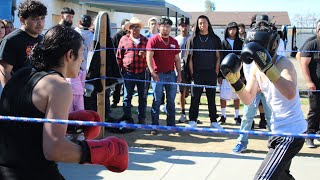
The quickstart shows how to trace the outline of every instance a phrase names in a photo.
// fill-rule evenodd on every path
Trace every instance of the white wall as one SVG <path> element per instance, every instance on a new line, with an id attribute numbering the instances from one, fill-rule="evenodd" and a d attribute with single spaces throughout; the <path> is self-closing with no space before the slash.
<path id="1" fill-rule="evenodd" d="M 68 7 L 72 8 L 75 12 L 73 23 L 74 28 L 78 25 L 78 21 L 80 18 L 82 14 L 86 14 L 88 10 L 89 11 L 97 12 L 101 11 L 105 11 L 109 13 L 111 23 L 116 23 L 112 26 L 117 26 L 112 28 L 114 33 L 116 30 L 115 28 L 120 26 L 122 19 L 129 19 L 133 16 L 131 13 L 113 12 L 112 11 L 100 8 L 91 7 L 86 5 L 76 4 L 78 3 L 67 2 L 63 0 L 39 0 L 47 7 L 48 15 L 46 16 L 45 25 L 45 31 L 56 24 L 53 23 L 53 15 L 60 15 L 60 12 L 63 7 Z M 20 28 L 21 26 L 19 19 L 17 16 L 18 11 L 16 9 L 15 14 L 15 18 L 14 25 L 16 28 Z M 17 4 L 17 8 L 19 6 L 20 2 L 24 1 L 22 0 L 16 0 Z"/>

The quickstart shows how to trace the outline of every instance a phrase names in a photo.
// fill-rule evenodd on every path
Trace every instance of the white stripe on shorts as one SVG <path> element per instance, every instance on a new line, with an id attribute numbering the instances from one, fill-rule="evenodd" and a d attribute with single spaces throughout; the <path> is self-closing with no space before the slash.
<path id="1" fill-rule="evenodd" d="M 294 138 L 292 137 L 284 137 L 282 141 L 278 144 L 264 168 L 260 173 L 259 178 L 260 176 L 259 180 L 266 180 L 270 179 L 270 178 L 278 166 L 281 161 L 283 157 L 287 151 L 291 143 L 293 142 Z"/>

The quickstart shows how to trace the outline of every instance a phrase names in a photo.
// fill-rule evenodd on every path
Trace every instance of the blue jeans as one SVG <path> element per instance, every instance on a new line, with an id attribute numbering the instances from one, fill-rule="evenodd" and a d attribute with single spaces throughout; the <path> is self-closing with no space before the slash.
<path id="1" fill-rule="evenodd" d="M 132 97 L 134 93 L 134 89 L 136 85 L 137 86 L 138 94 L 138 103 L 139 101 L 138 110 L 138 119 L 141 120 L 145 120 L 146 115 L 147 95 L 145 88 L 145 83 L 147 82 L 128 81 L 124 81 L 124 88 L 123 105 L 124 117 L 129 118 L 133 117 L 132 116 L 131 109 L 131 105 Z M 133 79 L 146 80 L 146 72 L 144 72 L 136 74 L 125 71 L 124 73 L 123 71 L 123 77 L 129 79 Z"/>
<path id="2" fill-rule="evenodd" d="M 267 105 L 265 97 L 262 92 L 257 92 L 256 97 L 252 104 L 248 105 L 244 105 L 243 112 L 242 120 L 241 123 L 240 130 L 251 130 L 252 124 L 257 111 L 260 100 L 261 100 L 264 110 L 266 117 L 267 124 L 269 131 L 270 129 L 270 123 L 271 115 L 271 111 L 268 105 Z M 247 145 L 248 143 L 248 134 L 240 134 L 240 136 L 238 138 L 238 142 L 239 142 L 244 145 Z"/>
<path id="3" fill-rule="evenodd" d="M 173 85 L 156 83 L 152 83 L 152 86 L 154 95 L 154 99 L 152 105 L 151 113 L 152 121 L 152 125 L 159 125 L 159 110 L 161 103 L 163 95 L 163 89 L 165 89 L 166 93 L 167 105 L 166 103 L 167 115 L 167 126 L 175 126 L 175 99 L 177 91 L 177 85 Z M 159 79 L 162 82 L 176 82 L 177 78 L 174 70 L 169 73 L 158 73 Z"/>

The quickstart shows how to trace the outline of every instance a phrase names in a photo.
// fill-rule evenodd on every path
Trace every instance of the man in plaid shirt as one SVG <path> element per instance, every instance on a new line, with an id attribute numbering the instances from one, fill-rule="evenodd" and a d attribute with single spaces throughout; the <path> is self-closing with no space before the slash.
<path id="1" fill-rule="evenodd" d="M 130 32 L 121 38 L 119 44 L 117 52 L 117 57 L 118 63 L 120 68 L 122 68 L 123 77 L 129 79 L 147 80 L 146 69 L 147 65 L 146 60 L 146 52 L 147 38 L 140 34 L 140 31 L 143 25 L 139 19 L 133 17 L 129 22 L 125 24 L 125 28 Z M 147 97 L 147 93 L 144 82 L 128 81 L 124 81 L 123 110 L 124 114 L 121 119 L 130 123 L 134 122 L 132 118 L 131 109 L 131 102 L 134 91 L 135 86 L 137 86 L 138 92 L 139 101 L 138 112 L 138 124 L 145 124 L 146 109 Z"/>

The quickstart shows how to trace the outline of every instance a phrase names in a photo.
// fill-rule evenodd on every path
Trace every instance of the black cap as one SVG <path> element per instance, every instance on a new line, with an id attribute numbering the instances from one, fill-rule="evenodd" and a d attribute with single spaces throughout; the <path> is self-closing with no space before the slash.
<path id="1" fill-rule="evenodd" d="M 173 25 L 171 24 L 173 24 L 171 20 L 167 18 L 161 18 L 158 23 L 159 25 L 163 25 L 167 24 L 171 26 Z"/>
<path id="2" fill-rule="evenodd" d="M 61 11 L 61 14 L 69 14 L 74 15 L 75 14 L 74 10 L 68 7 L 64 7 Z"/>
<path id="3" fill-rule="evenodd" d="M 91 16 L 84 14 L 86 15 L 82 15 L 81 18 L 81 25 L 84 27 L 90 27 L 92 23 L 92 19 Z"/>
<path id="4" fill-rule="evenodd" d="M 235 22 L 230 22 L 227 26 L 227 28 L 238 28 L 238 24 Z"/>
<path id="5" fill-rule="evenodd" d="M 184 18 L 180 18 L 178 22 L 178 25 L 183 25 L 181 24 L 190 25 L 190 21 L 189 18 L 182 17 Z"/>

